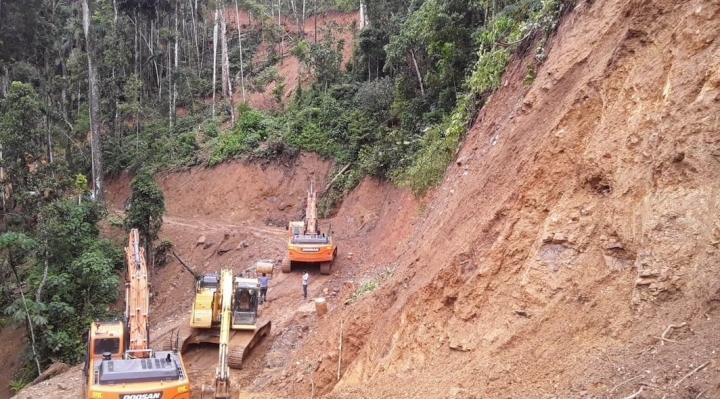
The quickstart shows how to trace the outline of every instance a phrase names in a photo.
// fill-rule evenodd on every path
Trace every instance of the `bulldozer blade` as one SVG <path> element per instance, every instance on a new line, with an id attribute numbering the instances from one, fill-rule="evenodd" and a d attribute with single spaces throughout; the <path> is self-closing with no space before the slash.
<path id="1" fill-rule="evenodd" d="M 228 359 L 228 366 L 234 369 L 240 369 L 245 356 L 249 354 L 254 346 L 264 338 L 264 336 L 268 334 L 271 328 L 271 323 L 269 320 L 265 321 L 258 320 L 256 330 L 233 330 L 229 344 Z"/>

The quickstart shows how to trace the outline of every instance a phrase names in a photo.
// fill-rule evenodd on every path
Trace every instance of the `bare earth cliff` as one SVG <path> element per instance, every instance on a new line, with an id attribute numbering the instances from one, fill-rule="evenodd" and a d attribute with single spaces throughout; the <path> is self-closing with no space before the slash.
<path id="1" fill-rule="evenodd" d="M 311 269 L 311 297 L 326 297 L 331 311 L 318 317 L 312 302 L 301 300 L 300 273 L 275 274 L 261 316 L 273 320 L 273 332 L 254 352 L 243 370 L 233 371 L 234 388 L 245 398 L 636 398 L 720 398 L 720 68 L 720 0 L 658 1 L 579 1 L 547 44 L 547 57 L 530 86 L 522 82 L 533 54 L 511 61 L 499 90 L 486 102 L 440 187 L 420 201 L 388 184 L 366 179 L 320 225 L 334 230 L 341 256 L 330 277 Z M 330 163 L 304 153 L 299 158 L 265 165 L 232 163 L 213 168 L 158 175 L 169 208 L 162 235 L 202 271 L 232 266 L 238 272 L 259 258 L 282 258 L 284 223 L 300 215 L 309 177 L 324 185 L 332 178 Z M 187 320 L 192 298 L 192 279 L 175 260 L 155 272 L 153 312 L 156 339 Z M 82 387 L 78 369 L 25 390 L 17 398 L 56 397 L 78 398 Z M 194 385 L 211 384 L 217 352 L 211 346 L 194 349 L 186 355 Z M 128 176 L 109 182 L 109 201 L 119 210 L 128 190 Z"/>

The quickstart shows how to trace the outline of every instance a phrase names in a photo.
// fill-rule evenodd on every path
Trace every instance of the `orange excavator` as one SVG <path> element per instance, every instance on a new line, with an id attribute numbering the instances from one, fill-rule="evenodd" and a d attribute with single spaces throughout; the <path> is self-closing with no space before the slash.
<path id="1" fill-rule="evenodd" d="M 92 323 L 90 328 L 84 373 L 86 377 L 86 399 L 190 399 L 190 382 L 179 351 L 154 351 L 150 348 L 148 323 L 150 286 L 148 279 L 144 250 L 139 244 L 138 229 L 132 229 L 129 236 L 129 245 L 125 249 L 127 269 L 125 312 L 124 321 L 97 321 Z"/>
<path id="2" fill-rule="evenodd" d="M 317 193 L 314 188 L 314 182 L 311 180 L 307 194 L 307 198 L 306 211 L 304 221 L 290 221 L 287 229 L 289 233 L 287 252 L 282 261 L 281 266 L 282 273 L 289 273 L 295 265 L 305 263 L 319 263 L 321 274 L 328 275 L 330 271 L 337 254 L 337 248 L 333 242 L 332 237 L 328 234 L 320 232 L 317 220 Z"/>

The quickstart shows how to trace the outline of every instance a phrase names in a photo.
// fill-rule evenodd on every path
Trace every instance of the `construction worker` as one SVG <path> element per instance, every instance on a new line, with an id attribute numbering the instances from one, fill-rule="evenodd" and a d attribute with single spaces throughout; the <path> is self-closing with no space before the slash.
<path id="1" fill-rule="evenodd" d="M 265 302 L 266 300 L 266 295 L 268 287 L 268 283 L 271 277 L 267 277 L 266 273 L 262 273 L 262 275 L 258 278 L 260 285 L 260 302 L 261 304 Z"/>
<path id="2" fill-rule="evenodd" d="M 307 299 L 307 290 L 309 279 L 309 275 L 307 271 L 303 271 L 302 277 L 303 293 L 304 299 Z"/>

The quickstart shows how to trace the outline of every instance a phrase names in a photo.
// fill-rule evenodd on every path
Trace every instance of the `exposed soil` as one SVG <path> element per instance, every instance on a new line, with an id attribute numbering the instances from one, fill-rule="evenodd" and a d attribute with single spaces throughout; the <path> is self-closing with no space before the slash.
<path id="1" fill-rule="evenodd" d="M 654 1 L 610 0 L 578 3 L 546 46 L 547 58 L 530 86 L 521 83 L 534 54 L 512 61 L 498 90 L 484 107 L 439 188 L 421 203 L 389 184 L 365 179 L 321 226 L 334 229 L 341 256 L 330 277 L 311 269 L 311 297 L 326 297 L 331 311 L 318 318 L 312 301 L 302 301 L 299 273 L 275 273 L 261 316 L 272 320 L 274 330 L 252 353 L 244 369 L 232 373 L 236 392 L 247 398 L 700 398 L 720 398 L 720 336 L 717 332 L 720 313 L 720 197 L 720 1 Z M 285 222 L 300 215 L 309 176 L 323 187 L 332 165 L 312 155 L 303 155 L 291 164 L 225 164 L 213 168 L 158 175 L 169 208 L 161 236 L 170 239 L 182 255 L 202 271 L 230 267 L 239 272 L 259 258 L 281 258 Z M 192 277 L 174 260 L 155 272 L 152 318 L 157 337 L 187 320 L 192 296 Z M 19 397 L 80 398 L 79 371 L 28 388 Z M 215 348 L 199 347 L 185 353 L 194 386 L 212 383 Z M 128 192 L 129 175 L 108 183 L 108 201 L 118 210 Z"/>
<path id="2" fill-rule="evenodd" d="M 2 384 L 0 387 L 0 398 L 10 398 L 13 394 L 9 387 L 10 382 L 15 379 L 14 374 L 21 364 L 20 354 L 23 347 L 25 334 L 24 329 L 18 329 L 8 326 L 0 329 L 0 342 L 4 343 L 0 347 L 0 381 Z"/>

